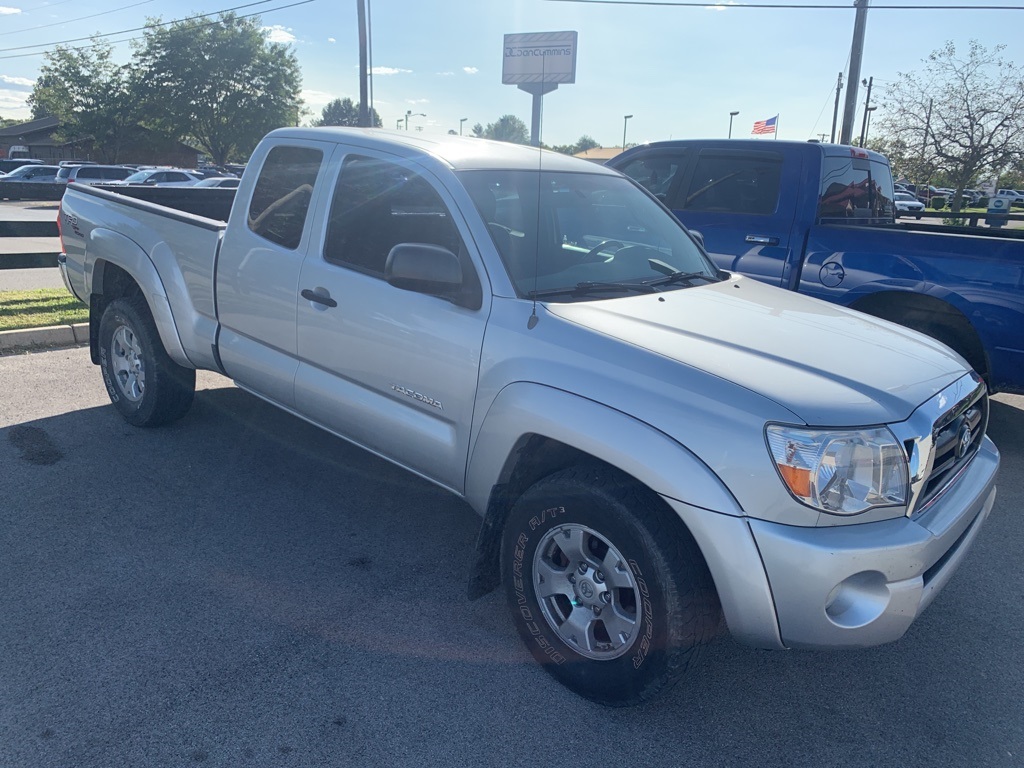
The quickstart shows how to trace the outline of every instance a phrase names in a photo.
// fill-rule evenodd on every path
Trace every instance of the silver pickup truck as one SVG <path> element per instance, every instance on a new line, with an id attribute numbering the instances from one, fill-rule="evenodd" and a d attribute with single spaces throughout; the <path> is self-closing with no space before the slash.
<path id="1" fill-rule="evenodd" d="M 999 454 L 987 435 L 988 397 L 982 380 L 950 349 L 914 331 L 717 269 L 692 235 L 648 192 L 613 170 L 560 155 L 502 143 L 356 129 L 293 129 L 268 134 L 251 158 L 225 222 L 92 187 L 68 188 L 61 207 L 62 268 L 68 288 L 90 306 L 90 346 L 116 410 L 134 426 L 154 426 L 181 418 L 193 402 L 196 368 L 219 371 L 248 391 L 462 496 L 483 518 L 469 583 L 470 598 L 504 585 L 514 622 L 530 651 L 558 680 L 585 697 L 614 706 L 646 700 L 676 682 L 723 625 L 741 642 L 772 649 L 862 647 L 897 640 L 935 597 L 964 557 L 994 503 Z M 199 209 L 214 214 L 215 199 L 199 198 Z"/>

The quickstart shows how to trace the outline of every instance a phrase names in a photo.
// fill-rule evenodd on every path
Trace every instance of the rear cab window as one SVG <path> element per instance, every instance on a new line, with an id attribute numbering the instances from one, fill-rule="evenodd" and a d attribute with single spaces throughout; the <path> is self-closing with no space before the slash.
<path id="1" fill-rule="evenodd" d="M 277 146 L 270 150 L 260 172 L 249 206 L 247 224 L 249 229 L 259 236 L 290 250 L 297 249 L 301 240 L 315 183 L 323 158 L 322 150 L 307 147 Z"/>
<path id="2" fill-rule="evenodd" d="M 848 223 L 855 219 L 858 224 L 891 222 L 894 213 L 893 198 L 893 183 L 889 166 L 885 162 L 865 157 L 836 155 L 823 157 L 821 181 L 818 206 L 818 218 L 821 223 Z"/>

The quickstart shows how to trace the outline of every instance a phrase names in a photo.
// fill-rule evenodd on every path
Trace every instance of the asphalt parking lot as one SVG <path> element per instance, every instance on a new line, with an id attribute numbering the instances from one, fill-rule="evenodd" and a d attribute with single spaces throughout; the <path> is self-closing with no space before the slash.
<path id="1" fill-rule="evenodd" d="M 766 652 L 747 649 L 724 637 L 710 647 L 698 669 L 667 697 L 643 707 L 613 711 L 581 700 L 552 681 L 520 645 L 499 594 L 468 603 L 464 587 L 478 520 L 460 500 L 249 396 L 214 374 L 201 374 L 198 398 L 187 418 L 166 429 L 137 431 L 115 414 L 83 347 L 0 357 L 0 767 L 132 766 L 535 766 L 549 764 L 649 766 L 1024 766 L 1024 632 L 1021 511 L 1024 492 L 1024 397 L 997 396 L 990 433 L 1003 452 L 999 497 L 991 517 L 952 581 L 901 641 L 879 648 L 845 652 Z"/>

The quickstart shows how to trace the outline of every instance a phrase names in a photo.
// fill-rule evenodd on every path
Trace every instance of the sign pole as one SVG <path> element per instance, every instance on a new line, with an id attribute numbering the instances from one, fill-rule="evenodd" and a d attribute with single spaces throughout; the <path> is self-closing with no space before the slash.
<path id="1" fill-rule="evenodd" d="M 539 147 L 541 142 L 541 131 L 543 107 L 543 96 L 557 89 L 558 85 L 554 83 L 528 83 L 518 85 L 518 88 L 532 95 L 531 140 L 531 146 Z"/>
<path id="2" fill-rule="evenodd" d="M 576 51 L 578 35 L 575 31 L 510 34 L 504 35 L 503 54 L 502 83 L 515 85 L 521 90 L 532 95 L 531 137 L 529 142 L 534 146 L 540 147 L 543 110 L 543 96 L 557 89 L 559 84 L 571 84 L 575 82 Z"/>

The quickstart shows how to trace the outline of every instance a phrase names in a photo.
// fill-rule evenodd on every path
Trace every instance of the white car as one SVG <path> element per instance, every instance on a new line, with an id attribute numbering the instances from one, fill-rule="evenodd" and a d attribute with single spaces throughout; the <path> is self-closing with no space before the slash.
<path id="1" fill-rule="evenodd" d="M 895 214 L 897 218 L 904 214 L 912 214 L 918 219 L 922 218 L 922 213 L 925 209 L 925 205 L 912 195 L 907 193 L 896 192 L 894 196 Z"/>
<path id="2" fill-rule="evenodd" d="M 232 188 L 237 188 L 241 179 L 234 177 L 211 177 L 202 180 L 195 185 L 197 187 Z"/>
<path id="3" fill-rule="evenodd" d="M 144 185 L 149 186 L 174 187 L 193 186 L 203 179 L 200 175 L 179 169 L 156 169 L 140 170 L 124 179 L 123 184 L 128 185 Z"/>
<path id="4" fill-rule="evenodd" d="M 1016 204 L 1024 203 L 1024 192 L 1012 189 L 999 189 L 996 194 L 996 198 L 1004 198 L 1009 200 L 1011 205 Z"/>

